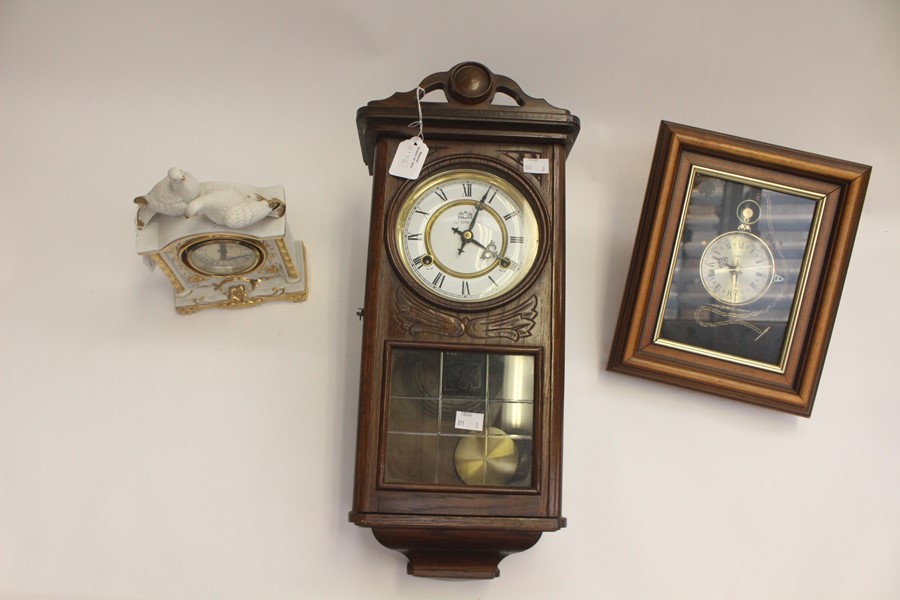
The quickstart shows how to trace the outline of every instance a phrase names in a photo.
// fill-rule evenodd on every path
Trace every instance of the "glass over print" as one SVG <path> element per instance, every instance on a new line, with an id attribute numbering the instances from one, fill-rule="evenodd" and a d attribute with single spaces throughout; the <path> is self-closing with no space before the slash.
<path id="1" fill-rule="evenodd" d="M 825 200 L 822 195 L 694 166 L 692 173 L 656 337 L 657 343 L 737 362 L 749 362 L 762 368 L 781 370 L 789 346 L 799 298 L 802 294 L 809 255 L 814 242 L 818 218 Z"/>

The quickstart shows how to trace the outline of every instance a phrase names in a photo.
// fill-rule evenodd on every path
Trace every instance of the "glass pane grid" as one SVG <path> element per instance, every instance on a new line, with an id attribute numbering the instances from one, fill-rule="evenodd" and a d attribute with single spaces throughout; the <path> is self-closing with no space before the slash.
<path id="1" fill-rule="evenodd" d="M 385 478 L 387 482 L 482 485 L 529 486 L 531 481 L 531 463 L 534 379 L 534 358 L 529 356 L 492 354 L 476 352 L 445 352 L 430 350 L 396 349 L 392 354 L 392 376 L 388 415 L 388 428 Z"/>

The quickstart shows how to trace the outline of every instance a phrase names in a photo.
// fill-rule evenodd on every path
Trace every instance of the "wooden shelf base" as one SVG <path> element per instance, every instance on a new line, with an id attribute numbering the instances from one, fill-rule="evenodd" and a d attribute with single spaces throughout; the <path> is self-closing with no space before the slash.
<path id="1" fill-rule="evenodd" d="M 411 575 L 421 577 L 453 579 L 491 579 L 499 576 L 499 562 L 508 555 L 525 550 L 533 546 L 541 537 L 541 531 L 457 530 L 418 528 L 390 528 L 373 528 L 374 537 L 384 546 L 402 553 L 408 557 L 407 573 Z"/>

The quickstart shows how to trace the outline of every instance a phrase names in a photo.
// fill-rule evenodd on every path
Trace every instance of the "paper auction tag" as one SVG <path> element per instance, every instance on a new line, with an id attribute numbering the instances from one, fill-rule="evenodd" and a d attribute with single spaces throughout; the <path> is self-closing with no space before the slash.
<path id="1" fill-rule="evenodd" d="M 428 148 L 421 137 L 415 136 L 400 143 L 396 152 L 389 170 L 390 175 L 414 180 L 418 178 L 428 152 Z"/>

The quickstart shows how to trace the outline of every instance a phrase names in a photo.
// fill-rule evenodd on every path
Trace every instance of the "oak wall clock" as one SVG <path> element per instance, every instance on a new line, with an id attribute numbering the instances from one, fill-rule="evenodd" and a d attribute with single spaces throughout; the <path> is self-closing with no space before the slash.
<path id="1" fill-rule="evenodd" d="M 498 563 L 504 556 L 532 547 L 542 534 L 565 526 L 560 507 L 563 388 L 564 308 L 564 164 L 581 126 L 576 116 L 525 94 L 513 80 L 493 73 L 481 64 L 468 62 L 424 78 L 418 89 L 369 103 L 358 111 L 357 122 L 364 159 L 374 177 L 365 304 L 355 488 L 351 522 L 371 529 L 379 542 L 408 556 L 408 573 L 423 577 L 490 578 L 499 576 Z M 420 110 L 427 156 L 416 179 L 392 176 L 388 171 Z M 419 103 L 422 95 L 440 90 L 446 101 Z"/>
<path id="2" fill-rule="evenodd" d="M 871 170 L 868 166 L 671 123 L 662 122 L 630 270 L 608 368 L 807 416 L 811 413 Z"/>

